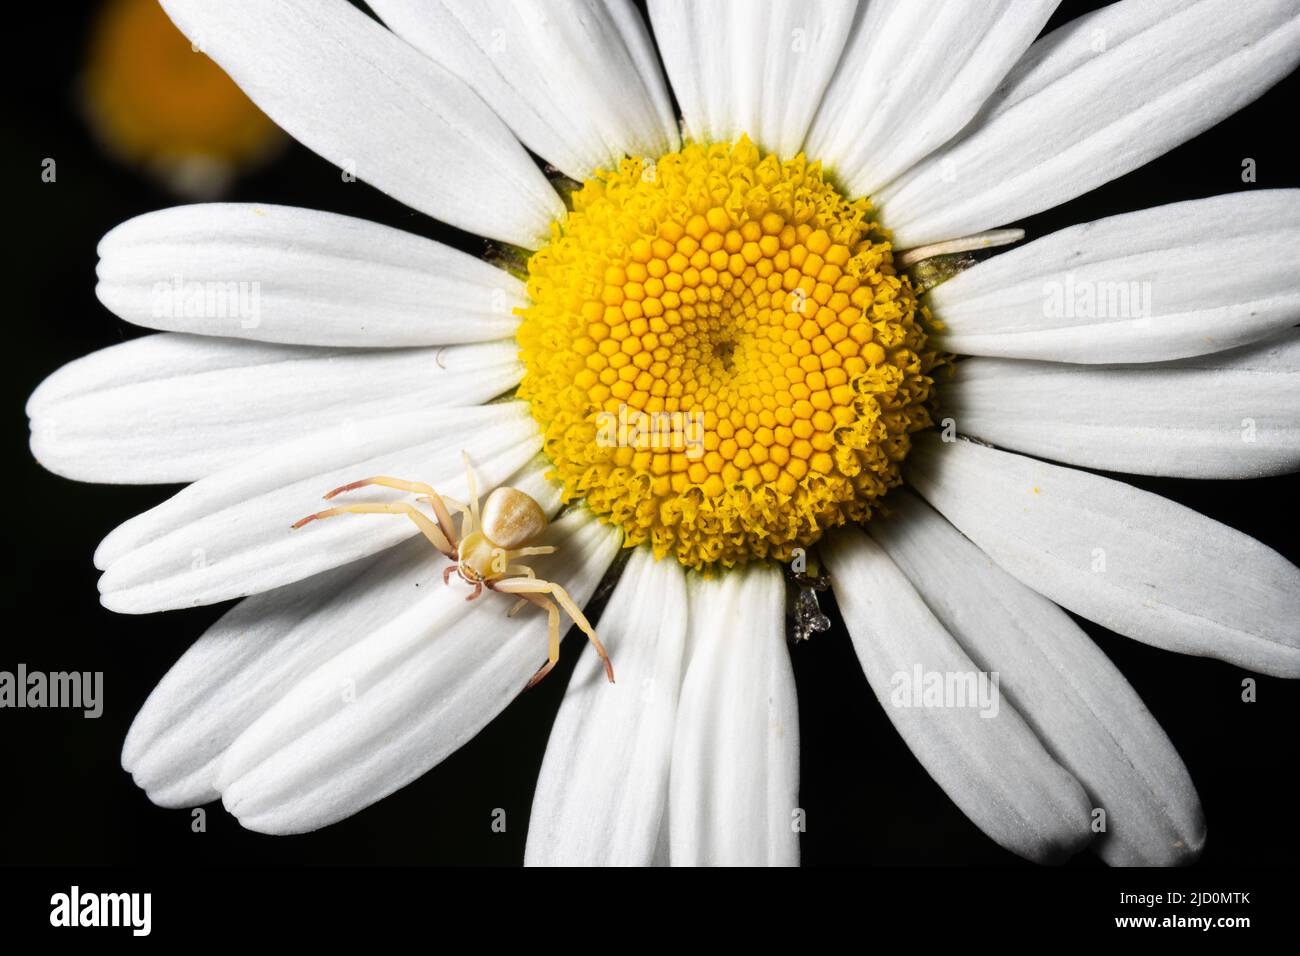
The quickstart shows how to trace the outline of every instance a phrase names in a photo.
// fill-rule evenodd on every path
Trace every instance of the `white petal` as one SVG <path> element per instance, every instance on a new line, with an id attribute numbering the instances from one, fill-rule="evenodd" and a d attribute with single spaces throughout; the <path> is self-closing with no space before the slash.
<path id="1" fill-rule="evenodd" d="M 932 433 L 915 438 L 906 473 L 909 483 L 1009 573 L 1064 607 L 1121 634 L 1169 650 L 1221 659 L 1248 669 L 1279 676 L 1300 677 L 1300 570 L 1272 549 L 1246 535 L 1166 499 L 1110 479 L 962 441 L 945 443 Z"/>
<path id="2" fill-rule="evenodd" d="M 423 537 L 397 545 L 378 556 L 354 562 L 242 601 L 228 612 L 186 651 L 159 683 L 134 720 L 123 748 L 122 765 L 157 804 L 172 807 L 194 806 L 216 799 L 215 771 L 229 744 L 294 686 L 335 655 L 360 642 L 396 618 L 428 591 L 441 587 L 441 560 Z M 510 485 L 537 492 L 548 514 L 558 509 L 558 494 L 541 492 L 545 463 L 532 462 L 509 480 Z"/>
<path id="3" fill-rule="evenodd" d="M 1058 863 L 1082 849 L 1090 840 L 1089 819 L 1090 804 L 1079 782 L 1053 759 L 1011 701 L 996 693 L 984 706 L 918 706 L 904 695 L 918 670 L 923 674 L 978 676 L 979 668 L 927 607 L 905 576 L 876 543 L 856 529 L 844 529 L 830 536 L 823 550 L 837 601 L 864 672 L 883 709 L 919 761 L 954 802 L 988 836 L 1012 852 L 1040 863 Z"/>
<path id="4" fill-rule="evenodd" d="M 205 53 L 213 58 L 263 111 L 298 140 L 344 171 L 422 212 L 481 235 L 531 248 L 545 239 L 550 223 L 564 214 L 562 203 L 515 137 L 485 103 L 462 80 L 432 62 L 344 0 L 163 0 L 164 8 L 184 34 Z"/>
<path id="5" fill-rule="evenodd" d="M 930 610 L 981 670 L 1000 673 L 1000 691 L 1011 701 L 1055 759 L 1082 783 L 1094 806 L 1106 811 L 1106 830 L 1092 847 L 1111 865 L 1173 865 L 1192 861 L 1204 844 L 1205 824 L 1196 790 L 1172 743 L 1120 672 L 1065 612 L 1006 573 L 920 499 L 905 491 L 890 498 L 892 515 L 872 520 L 871 535 L 910 580 Z"/>
<path id="6" fill-rule="evenodd" d="M 669 804 L 669 858 L 672 865 L 798 865 L 798 812 L 799 728 L 795 685 L 784 633 L 785 584 L 775 565 L 758 563 L 724 572 L 717 579 L 693 579 L 689 593 L 689 657 L 681 693 L 672 756 Z"/>
<path id="7" fill-rule="evenodd" d="M 700 4 L 689 0 L 650 0 L 648 6 L 660 52 L 682 113 L 688 137 L 701 142 L 731 142 L 746 134 L 760 147 L 787 159 L 798 153 L 850 31 L 856 5 L 852 0 L 826 0 L 814 4 L 793 0 L 724 0 Z"/>
<path id="8" fill-rule="evenodd" d="M 251 348 L 242 354 L 245 362 L 212 369 L 185 361 L 177 368 L 151 368 L 155 378 L 129 372 L 108 378 L 105 388 L 93 386 L 106 375 L 102 361 L 78 367 L 61 387 L 67 396 L 53 401 L 42 395 L 31 423 L 32 454 L 50 471 L 78 480 L 123 483 L 193 482 L 304 434 L 330 425 L 392 413 L 479 404 L 507 391 L 523 376 L 513 339 L 499 342 L 436 348 L 392 350 L 332 350 L 308 348 Z M 107 350 L 116 362 L 131 363 L 138 353 L 154 351 L 143 339 Z M 185 337 L 191 351 L 205 351 L 217 339 Z M 85 369 L 88 388 L 77 380 Z M 234 354 L 221 347 L 222 357 Z"/>
<path id="9" fill-rule="evenodd" d="M 349 816 L 416 779 L 472 738 L 516 696 L 546 657 L 546 615 L 532 607 L 508 619 L 509 602 L 491 593 L 469 604 L 456 589 L 436 587 L 397 618 L 313 671 L 236 739 L 219 766 L 216 782 L 226 807 L 249 829 L 276 834 L 311 831 Z M 560 554 L 536 562 L 540 577 L 556 576 L 580 606 L 587 601 L 618 549 L 621 534 L 577 508 L 551 527 L 547 540 L 562 547 Z"/>
<path id="10" fill-rule="evenodd" d="M 525 861 L 527 865 L 631 866 L 652 864 L 666 814 L 669 770 L 687 627 L 687 599 L 684 573 L 675 559 L 655 560 L 649 547 L 635 549 L 596 628 L 614 664 L 617 684 L 609 686 L 597 654 L 584 647 L 553 727 L 533 799 Z"/>
<path id="11" fill-rule="evenodd" d="M 1060 0 L 995 0 L 955 5 L 947 0 L 874 0 L 860 7 L 843 55 L 807 137 L 808 155 L 823 160 L 853 196 L 869 195 L 912 166 L 966 126 L 1042 28 Z"/>
<path id="12" fill-rule="evenodd" d="M 216 766 L 230 743 L 287 691 L 324 662 L 400 614 L 430 588 L 441 585 L 439 564 L 430 559 L 430 546 L 423 538 L 398 545 L 378 556 L 336 568 L 240 602 L 203 634 L 165 675 L 137 715 L 124 744 L 122 764 L 155 803 L 170 807 L 195 806 L 218 798 L 214 783 Z"/>
<path id="13" fill-rule="evenodd" d="M 1300 189 L 1243 192 L 1162 206 L 1070 227 L 979 263 L 932 290 L 927 301 L 943 326 L 934 341 L 955 353 L 1085 363 L 1161 361 L 1213 352 L 1256 340 L 1300 321 L 1300 281 L 1294 264 L 1300 260 Z"/>
<path id="14" fill-rule="evenodd" d="M 639 13 L 628 0 L 567 0 L 557 3 L 515 3 L 508 0 L 371 0 L 370 5 L 393 31 L 475 89 L 527 146 L 575 180 L 584 180 L 599 168 L 613 168 L 626 154 L 656 157 L 678 147 L 676 121 L 649 34 Z"/>
<path id="15" fill-rule="evenodd" d="M 468 451 L 483 489 L 494 487 L 527 462 L 540 447 L 541 435 L 521 402 L 477 408 L 433 410 L 353 423 L 306 435 L 192 484 L 158 506 L 119 527 L 106 538 L 96 553 L 96 565 L 107 568 L 99 583 L 103 605 L 124 614 L 210 604 L 279 587 L 389 547 L 419 532 L 413 523 L 401 515 L 342 515 L 293 530 L 294 521 L 322 508 L 321 494 L 350 481 L 381 474 L 427 483 L 463 501 L 466 493 L 461 451 Z M 352 496 L 359 501 L 411 500 L 415 497 L 370 487 Z"/>
<path id="16" fill-rule="evenodd" d="M 66 364 L 45 378 L 29 397 L 25 413 L 33 418 L 60 400 L 109 390 L 121 386 L 153 381 L 164 378 L 189 376 L 211 371 L 283 362 L 297 357 L 335 355 L 337 351 L 324 349 L 314 350 L 233 340 L 174 334 L 147 335 L 93 352 Z"/>
<path id="17" fill-rule="evenodd" d="M 307 345 L 392 347 L 488 341 L 512 336 L 519 321 L 512 310 L 527 303 L 522 281 L 470 255 L 422 237 L 355 218 L 293 207 L 245 204 L 195 204 L 141 215 L 114 228 L 100 241 L 97 294 L 104 305 L 126 321 L 152 328 Z"/>
<path id="18" fill-rule="evenodd" d="M 961 432 L 1007 448 L 1084 467 L 1151 475 L 1198 478 L 1251 478 L 1300 470 L 1300 331 L 1291 331 L 1276 339 L 1173 364 L 1088 366 L 975 357 L 957 364 L 955 380 L 943 386 L 943 413 L 954 420 Z"/>
<path id="19" fill-rule="evenodd" d="M 971 234 L 1051 208 L 1141 166 L 1241 109 L 1289 72 L 1300 58 L 1300 8 L 1295 0 L 1260 0 L 1244 10 L 1238 0 L 1122 0 L 1067 24 L 1035 43 L 964 133 L 882 190 L 877 197 L 898 244 L 904 248 Z"/>

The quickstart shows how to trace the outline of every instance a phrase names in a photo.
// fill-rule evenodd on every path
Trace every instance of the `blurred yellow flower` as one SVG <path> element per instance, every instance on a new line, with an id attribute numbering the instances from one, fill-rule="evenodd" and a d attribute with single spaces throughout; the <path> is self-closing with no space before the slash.
<path id="1" fill-rule="evenodd" d="M 210 198 L 221 193 L 236 174 L 265 160 L 287 141 L 285 136 L 214 62 L 177 30 L 156 0 L 107 0 L 92 31 L 88 58 L 82 86 L 88 120 L 107 151 L 125 163 L 140 167 L 177 192 L 195 198 Z"/>

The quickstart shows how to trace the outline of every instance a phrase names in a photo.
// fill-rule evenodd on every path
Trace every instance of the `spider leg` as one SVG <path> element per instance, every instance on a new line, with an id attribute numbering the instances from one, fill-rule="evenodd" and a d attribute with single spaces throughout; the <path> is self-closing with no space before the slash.
<path id="1" fill-rule="evenodd" d="M 481 529 L 481 520 L 476 478 L 467 452 L 462 450 L 462 458 L 465 466 L 468 492 L 468 514 L 473 526 L 466 534 Z"/>
<path id="2" fill-rule="evenodd" d="M 404 514 L 411 519 L 430 542 L 445 556 L 453 561 L 457 559 L 456 551 L 436 524 L 426 515 L 409 502 L 381 503 L 367 503 L 334 507 L 306 516 L 291 526 L 295 529 L 300 528 L 312 521 L 326 518 L 345 513 L 366 514 Z"/>
<path id="3" fill-rule="evenodd" d="M 521 564 L 517 565 L 507 565 L 504 571 L 503 578 L 523 577 L 529 579 L 536 579 L 536 573 L 530 566 Z M 514 617 L 529 601 L 525 598 L 520 598 L 511 607 L 507 613 L 506 617 Z M 526 548 L 507 552 L 507 559 L 526 553 Z M 495 589 L 495 582 L 489 582 L 489 587 Z"/>
<path id="4" fill-rule="evenodd" d="M 548 659 L 529 681 L 525 689 L 530 689 L 541 681 L 558 662 L 560 650 L 561 634 L 560 626 L 561 622 L 560 611 L 554 602 L 538 594 L 525 594 L 520 600 L 533 603 L 547 611 L 548 615 Z"/>
<path id="5" fill-rule="evenodd" d="M 521 576 L 530 579 L 536 579 L 536 573 L 532 568 L 526 565 L 510 565 L 505 569 L 505 574 L 511 577 L 517 577 Z M 521 598 L 513 604 L 507 613 L 506 617 L 514 617 L 528 602 L 526 598 Z"/>
<path id="6" fill-rule="evenodd" d="M 525 564 L 511 564 L 506 569 L 505 579 L 524 578 L 531 580 L 537 580 L 537 572 Z M 506 613 L 506 618 L 512 618 L 521 611 L 528 602 L 528 598 L 522 597 L 509 607 L 511 608 Z M 487 586 L 497 592 L 497 581 L 487 581 Z M 511 555 L 519 554 L 519 551 L 510 551 Z"/>
<path id="7" fill-rule="evenodd" d="M 428 484 L 417 482 L 412 482 L 385 476 L 375 476 L 346 484 L 334 489 L 327 493 L 324 498 L 329 500 L 340 494 L 371 485 L 378 485 L 412 493 L 418 493 L 432 506 L 440 529 L 454 552 L 459 543 L 454 523 L 447 505 L 442 496 Z"/>
<path id="8" fill-rule="evenodd" d="M 612 664 L 606 651 L 588 620 L 565 589 L 557 583 L 531 578 L 510 578 L 494 582 L 494 589 L 522 596 L 545 594 L 551 596 L 561 606 L 592 644 L 604 664 L 608 679 L 612 683 L 614 679 Z"/>
<path id="9" fill-rule="evenodd" d="M 508 552 L 508 557 L 512 559 L 516 557 L 542 555 L 551 554 L 557 552 L 557 547 L 550 545 L 544 546 L 532 546 L 515 549 Z"/>

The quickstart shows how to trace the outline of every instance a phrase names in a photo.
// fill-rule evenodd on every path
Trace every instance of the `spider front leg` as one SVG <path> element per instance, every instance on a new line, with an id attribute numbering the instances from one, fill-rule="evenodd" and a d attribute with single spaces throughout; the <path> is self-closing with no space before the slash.
<path id="1" fill-rule="evenodd" d="M 409 502 L 395 502 L 386 504 L 370 503 L 334 507 L 306 516 L 293 524 L 292 529 L 298 529 L 315 520 L 319 520 L 345 513 L 366 514 L 405 514 L 443 555 L 454 561 L 458 558 L 455 549 L 437 525 L 426 515 Z"/>
<path id="2" fill-rule="evenodd" d="M 492 582 L 493 589 L 507 593 L 517 594 L 534 603 L 538 603 L 534 596 L 548 595 L 564 609 L 592 644 L 604 664 L 608 680 L 614 683 L 614 674 L 611 661 L 605 649 L 599 640 L 595 631 L 581 610 L 563 587 L 556 583 L 533 578 L 508 578 Z M 553 620 L 553 637 L 558 628 L 558 610 Z M 553 603 L 544 599 L 549 614 L 555 608 Z M 552 658 L 544 670 L 548 671 L 555 662 Z M 539 680 L 543 673 L 539 672 L 534 681 Z M 554 653 L 558 659 L 558 645 Z"/>
<path id="3" fill-rule="evenodd" d="M 424 500 L 428 501 L 434 511 L 438 526 L 449 545 L 450 553 L 443 551 L 449 558 L 455 559 L 455 553 L 460 541 L 451 514 L 443 497 L 431 486 L 425 483 L 408 481 L 386 476 L 375 476 L 349 483 L 334 489 L 324 495 L 324 500 L 329 500 L 340 494 L 371 485 L 377 485 L 422 495 Z"/>
<path id="4" fill-rule="evenodd" d="M 468 498 L 465 513 L 470 524 L 469 528 L 463 528 L 465 535 L 480 529 L 481 525 L 480 507 L 478 498 L 477 481 L 467 452 L 462 450 L 462 460 L 465 466 Z"/>

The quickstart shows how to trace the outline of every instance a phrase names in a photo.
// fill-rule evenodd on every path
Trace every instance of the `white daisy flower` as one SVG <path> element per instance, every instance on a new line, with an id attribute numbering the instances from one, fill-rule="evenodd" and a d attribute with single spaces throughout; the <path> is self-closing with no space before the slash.
<path id="1" fill-rule="evenodd" d="M 519 488 L 549 519 L 533 569 L 584 607 L 624 546 L 631 552 L 596 628 L 618 676 L 584 648 L 555 723 L 532 807 L 527 863 L 797 864 L 799 719 L 785 632 L 786 583 L 778 562 L 820 556 L 868 681 L 917 758 L 964 813 L 997 843 L 1030 860 L 1055 863 L 1088 846 L 1111 864 L 1186 862 L 1200 851 L 1206 832 L 1196 791 L 1178 754 L 1126 680 L 1069 617 L 1067 609 L 1132 639 L 1278 676 L 1300 676 L 1300 572 L 1272 549 L 1178 504 L 1080 468 L 1188 478 L 1243 478 L 1293 471 L 1300 462 L 1300 190 L 1237 193 L 1116 216 L 1047 235 L 958 272 L 936 257 L 1019 238 L 1001 228 L 1121 176 L 1231 115 L 1292 70 L 1300 56 L 1298 0 L 1122 0 L 1038 38 L 1055 2 L 650 1 L 648 25 L 629 1 L 371 0 L 382 25 L 341 0 L 164 0 L 169 15 L 284 129 L 331 162 L 433 218 L 527 252 L 496 266 L 421 237 L 330 213 L 274 206 L 194 205 L 143 215 L 112 230 L 100 244 L 99 298 L 122 319 L 162 331 L 82 358 L 50 376 L 30 399 L 33 452 L 52 472 L 92 482 L 189 482 L 182 492 L 112 531 L 95 554 L 104 606 L 131 615 L 242 599 L 181 658 L 140 711 L 122 761 L 156 804 L 181 808 L 219 799 L 246 827 L 274 834 L 314 830 L 353 814 L 421 776 L 492 721 L 548 659 L 548 614 L 444 581 L 428 495 L 379 486 L 345 500 L 394 505 L 395 516 L 342 517 L 291 530 L 327 489 L 376 475 L 396 476 L 466 500 L 465 452 L 485 489 Z M 907 706 L 899 681 L 913 675 L 998 675 L 997 715 L 966 706 Z M 1134 284 L 1146 290 L 1141 309 L 1079 304 Z M 672 427 L 611 442 L 602 427 L 648 421 Z M 565 202 L 529 152 L 579 184 Z M 214 308 L 212 296 L 245 292 L 257 308 Z"/>

